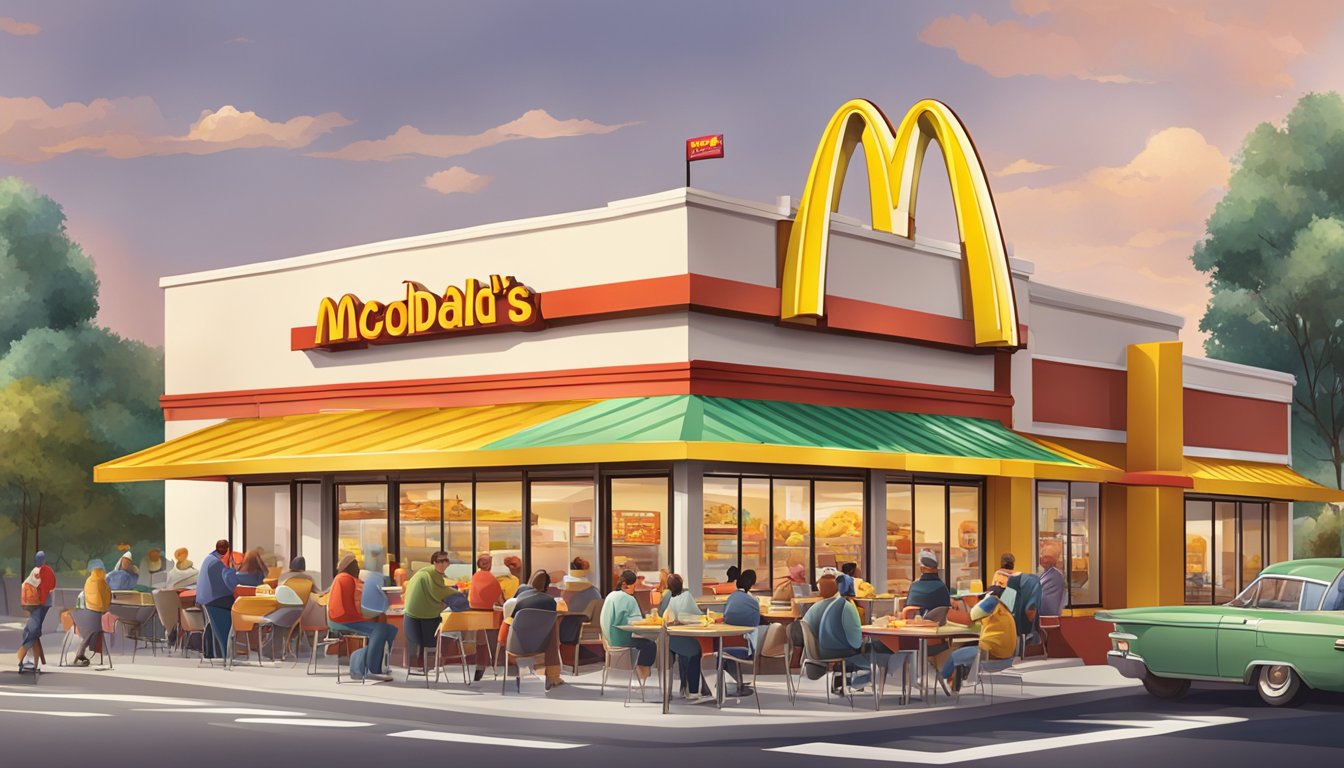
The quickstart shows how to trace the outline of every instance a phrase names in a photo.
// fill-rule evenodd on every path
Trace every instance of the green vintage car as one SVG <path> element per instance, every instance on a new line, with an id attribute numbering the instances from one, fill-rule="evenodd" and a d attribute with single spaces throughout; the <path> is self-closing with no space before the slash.
<path id="1" fill-rule="evenodd" d="M 1095 619 L 1115 624 L 1107 662 L 1127 677 L 1140 679 L 1151 695 L 1170 700 L 1186 694 L 1192 680 L 1231 682 L 1255 686 L 1266 703 L 1277 706 L 1296 704 L 1309 688 L 1344 692 L 1344 558 L 1295 560 L 1271 565 L 1233 601 L 1219 606 L 1174 606 L 1112 610 L 1097 613 Z"/>

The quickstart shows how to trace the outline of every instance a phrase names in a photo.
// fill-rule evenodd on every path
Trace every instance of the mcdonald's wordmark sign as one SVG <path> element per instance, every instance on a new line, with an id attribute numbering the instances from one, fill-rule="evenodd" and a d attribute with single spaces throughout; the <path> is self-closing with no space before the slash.
<path id="1" fill-rule="evenodd" d="M 686 162 L 699 160 L 720 158 L 724 157 L 724 140 L 722 134 L 716 134 L 687 139 L 686 144 Z"/>

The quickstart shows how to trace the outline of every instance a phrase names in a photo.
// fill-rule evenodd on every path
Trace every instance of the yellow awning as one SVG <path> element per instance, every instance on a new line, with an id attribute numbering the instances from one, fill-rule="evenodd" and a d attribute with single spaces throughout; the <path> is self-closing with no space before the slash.
<path id="1" fill-rule="evenodd" d="M 1344 502 L 1344 491 L 1323 486 L 1304 477 L 1285 465 L 1186 456 L 1183 463 L 1184 472 L 1193 480 L 1193 492 L 1223 495 L 1248 496 L 1297 501 Z"/>

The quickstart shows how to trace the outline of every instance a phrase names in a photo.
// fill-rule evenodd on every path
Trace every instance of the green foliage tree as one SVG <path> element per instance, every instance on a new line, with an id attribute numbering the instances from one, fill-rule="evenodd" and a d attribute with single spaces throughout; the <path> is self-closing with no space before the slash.
<path id="1" fill-rule="evenodd" d="M 93 465 L 152 445 L 163 437 L 158 397 L 162 390 L 163 360 L 161 351 L 121 337 L 93 323 L 97 308 L 98 281 L 91 261 L 67 235 L 61 207 L 19 179 L 0 180 L 0 457 L 0 511 L 6 526 L 18 530 L 21 572 L 34 549 L 57 544 L 52 560 L 78 561 L 113 548 L 117 542 L 156 541 L 162 536 L 163 489 L 161 483 L 99 485 L 92 482 Z"/>
<path id="2" fill-rule="evenodd" d="M 1309 430 L 1308 458 L 1330 463 L 1336 488 L 1344 485 L 1344 101 L 1334 92 L 1303 96 L 1281 127 L 1261 123 L 1246 138 L 1225 195 L 1208 221 L 1206 238 L 1194 248 L 1194 266 L 1209 275 L 1213 295 L 1199 328 L 1209 334 L 1204 348 L 1209 357 L 1288 371 L 1298 377 L 1293 395 L 1294 430 Z"/>

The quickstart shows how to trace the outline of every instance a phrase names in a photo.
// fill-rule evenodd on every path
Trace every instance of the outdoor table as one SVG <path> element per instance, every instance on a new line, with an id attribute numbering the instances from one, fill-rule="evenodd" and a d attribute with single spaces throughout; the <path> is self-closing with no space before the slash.
<path id="1" fill-rule="evenodd" d="M 979 637 L 979 632 L 973 628 L 956 625 L 947 625 L 935 627 L 912 627 L 906 626 L 896 627 L 865 625 L 861 628 L 864 636 L 870 639 L 869 649 L 871 670 L 873 675 L 875 709 L 880 708 L 880 697 L 876 677 L 876 650 L 873 641 L 882 641 L 886 638 L 916 638 L 919 643 L 916 663 L 920 671 L 920 694 L 925 703 L 931 703 L 928 694 L 928 643 L 930 639 L 945 640 L 960 638 Z M 936 686 L 932 697 L 936 699 Z"/>
<path id="2" fill-rule="evenodd" d="M 654 638 L 658 645 L 658 659 L 660 666 L 660 681 L 663 695 L 662 710 L 664 715 L 670 711 L 671 692 L 670 688 L 671 680 L 668 637 L 676 637 L 707 638 L 716 640 L 717 656 L 717 675 L 716 706 L 721 709 L 724 700 L 723 663 L 722 643 L 724 637 L 743 637 L 756 631 L 756 627 L 748 627 L 724 624 L 703 625 L 626 625 L 618 627 L 637 636 Z"/>

